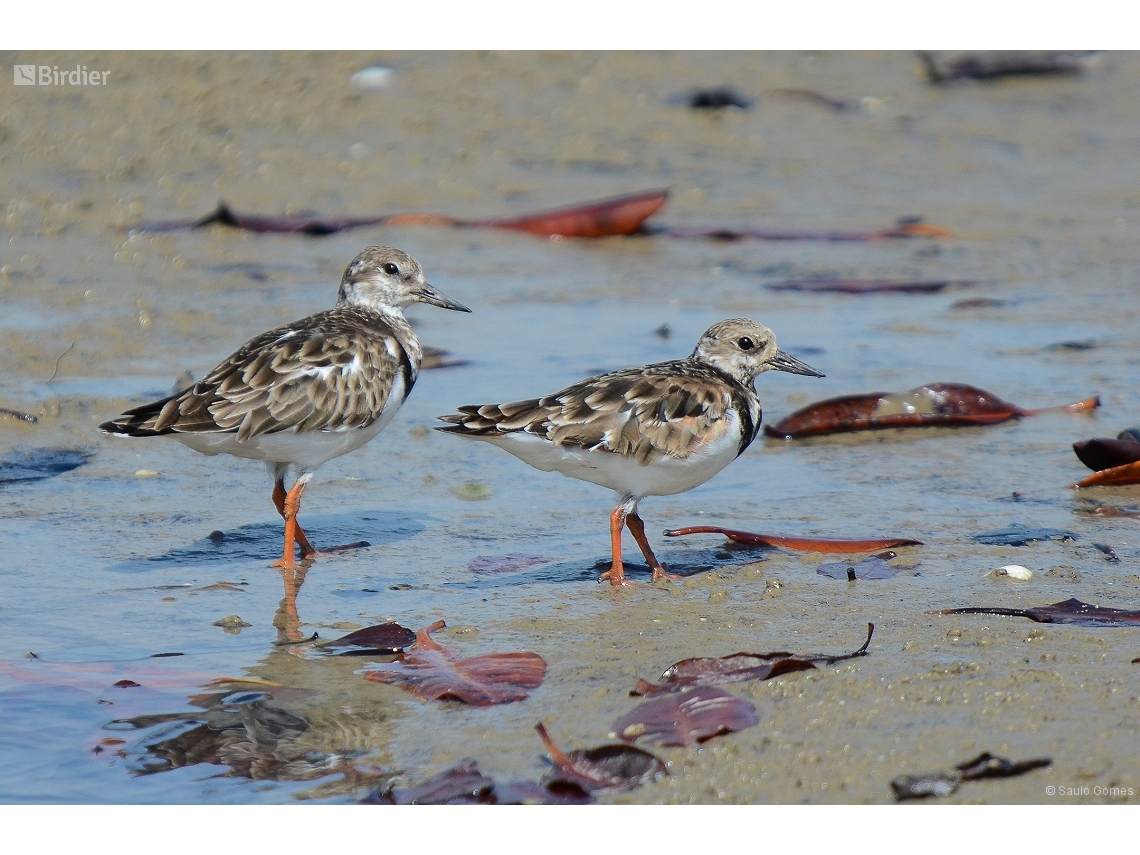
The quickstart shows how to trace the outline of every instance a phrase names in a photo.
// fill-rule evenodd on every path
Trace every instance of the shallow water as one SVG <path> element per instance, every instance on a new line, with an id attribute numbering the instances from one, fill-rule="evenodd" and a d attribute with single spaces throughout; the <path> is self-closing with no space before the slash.
<path id="1" fill-rule="evenodd" d="M 38 415 L 36 426 L 0 415 L 0 452 L 60 447 L 91 452 L 90 463 L 48 479 L 0 485 L 7 559 L 0 573 L 0 800 L 7 802 L 267 802 L 358 799 L 378 784 L 415 785 L 470 756 L 495 781 L 537 779 L 549 766 L 532 726 L 541 720 L 564 749 L 605 744 L 611 724 L 636 705 L 627 690 L 681 658 L 746 651 L 844 652 L 860 645 L 868 620 L 877 624 L 869 657 L 729 688 L 756 705 L 760 725 L 689 749 L 656 747 L 672 776 L 630 793 L 598 796 L 612 802 L 890 802 L 892 777 L 947 768 L 986 750 L 1019 759 L 1049 755 L 1054 766 L 1018 778 L 967 783 L 948 802 L 1137 801 L 1137 630 L 1041 625 L 1010 618 L 930 613 L 955 606 L 1032 607 L 1073 597 L 1117 608 L 1140 608 L 1138 519 L 1089 513 L 1098 506 L 1137 508 L 1140 488 L 1066 489 L 1087 473 L 1069 445 L 1140 424 L 1139 195 L 1140 55 L 1103 53 L 1084 76 L 928 86 L 911 54 L 55 54 L 13 60 L 111 70 L 106 89 L 0 88 L 0 175 L 7 190 L 0 230 L 0 405 Z M 424 430 L 460 403 L 514 400 L 554 391 L 593 372 L 686 355 L 708 324 L 730 316 L 751 316 L 774 328 L 782 348 L 828 374 L 823 380 L 770 372 L 757 382 L 769 423 L 819 398 L 950 381 L 975 384 L 1028 409 L 1101 395 L 1099 412 L 1044 415 L 985 428 L 844 435 L 792 442 L 760 440 L 718 477 L 691 492 L 642 502 L 652 544 L 683 581 L 616 591 L 593 582 L 608 556 L 607 491 L 532 469 L 497 449 Z M 368 243 L 393 243 L 419 258 L 434 285 L 475 310 L 470 316 L 418 306 L 408 312 L 423 340 L 470 364 L 422 373 L 414 393 L 385 433 L 361 451 L 323 466 L 306 494 L 301 518 L 317 545 L 364 539 L 373 546 L 315 562 L 289 612 L 277 570 L 281 529 L 260 464 L 200 456 L 174 442 L 108 439 L 95 426 L 128 406 L 165 393 L 185 369 L 199 377 L 254 333 L 332 305 L 342 267 Z M 956 238 L 835 244 L 686 241 L 654 237 L 584 241 L 470 230 L 369 228 L 321 238 L 247 235 L 219 228 L 165 235 L 123 234 L 123 224 L 204 215 L 221 197 L 242 212 L 356 214 L 428 210 L 468 217 L 508 215 L 667 185 L 671 199 L 656 223 L 871 230 L 920 214 Z M 525 702 L 485 709 L 426 702 L 358 676 L 367 660 L 299 657 L 287 641 L 393 620 L 415 629 L 444 618 L 437 640 L 461 654 L 530 649 L 548 660 L 547 680 Z M 925 543 L 897 551 L 918 573 L 851 584 L 815 574 L 825 556 L 726 547 L 717 535 L 665 541 L 659 530 L 696 524 L 822 537 L 909 536 Z M 237 688 L 272 694 L 222 761 L 152 771 L 168 723 L 131 731 L 110 723 L 142 715 L 207 712 Z M 769 292 L 769 282 L 827 277 L 975 280 L 978 284 L 932 295 Z M 729 82 L 757 103 L 711 116 L 670 103 L 675 92 Z M 979 545 L 972 536 L 1017 524 L 1069 530 L 1077 539 L 1009 547 Z M 765 94 L 769 88 L 809 88 L 862 105 L 842 115 Z M 511 573 L 472 573 L 473 559 L 511 555 L 546 559 Z M 395 69 L 387 89 L 355 92 L 349 75 L 375 63 Z M 1014 562 L 1035 571 L 1028 583 L 990 578 L 990 570 Z M 984 296 L 1004 301 L 994 308 L 954 309 L 956 300 Z M 235 613 L 251 626 L 230 634 L 213 623 Z M 1046 786 L 1088 788 L 1088 795 L 1048 797 Z M 364 770 L 352 778 L 334 764 L 345 755 Z M 1097 794 L 1095 787 L 1131 788 L 1131 796 Z M 649 579 L 638 558 L 630 577 Z"/>

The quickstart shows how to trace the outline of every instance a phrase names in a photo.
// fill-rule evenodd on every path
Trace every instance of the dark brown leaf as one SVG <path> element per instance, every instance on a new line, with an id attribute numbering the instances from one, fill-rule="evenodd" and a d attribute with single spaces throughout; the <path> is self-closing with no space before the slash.
<path id="1" fill-rule="evenodd" d="M 321 652 L 339 656 L 359 656 L 390 655 L 400 653 L 416 641 L 416 633 L 394 622 L 361 628 L 340 638 L 317 645 L 317 649 Z"/>
<path id="2" fill-rule="evenodd" d="M 663 531 L 664 536 L 675 537 L 701 533 L 712 533 L 724 535 L 734 542 L 755 545 L 761 545 L 786 548 L 791 550 L 837 554 L 845 554 L 874 551 L 892 547 L 912 545 L 923 545 L 919 541 L 901 538 L 888 538 L 861 540 L 846 540 L 838 539 L 785 537 L 752 533 L 713 526 L 694 526 L 683 528 Z"/>
<path id="3" fill-rule="evenodd" d="M 363 799 L 361 803 L 409 805 L 413 804 L 428 805 L 461 804 L 495 804 L 494 782 L 480 772 L 474 759 L 465 759 L 456 766 L 437 775 L 420 785 L 408 788 L 376 791 Z"/>
<path id="4" fill-rule="evenodd" d="M 855 431 L 913 427 L 949 427 L 987 425 L 1053 410 L 1085 410 L 1100 407 L 1099 398 L 1091 398 L 1064 406 L 1033 410 L 1026 410 L 1002 400 L 991 393 L 966 384 L 932 383 L 898 394 L 877 392 L 868 394 L 837 397 L 812 404 L 793 413 L 773 425 L 764 426 L 766 435 L 786 439 Z"/>
<path id="5" fill-rule="evenodd" d="M 12 451 L 0 459 L 0 484 L 40 480 L 65 473 L 86 464 L 93 456 L 88 452 L 71 449 L 45 448 L 36 448 L 25 451 Z"/>
<path id="6" fill-rule="evenodd" d="M 1072 446 L 1079 459 L 1089 468 L 1095 471 L 1099 471 L 1140 461 L 1140 438 L 1136 429 L 1122 431 L 1115 439 L 1099 438 L 1076 442 Z"/>
<path id="7" fill-rule="evenodd" d="M 1034 769 L 1051 765 L 1051 758 L 1038 758 L 1017 762 L 985 752 L 974 759 L 958 765 L 951 770 L 898 777 L 889 783 L 898 801 L 910 799 L 949 795 L 956 791 L 961 782 L 985 778 L 1018 776 Z"/>
<path id="8" fill-rule="evenodd" d="M 638 681 L 630 695 L 650 696 L 694 686 L 718 685 L 728 683 L 768 679 L 783 673 L 815 668 L 815 662 L 823 662 L 827 664 L 866 655 L 874 629 L 874 623 L 868 623 L 867 637 L 863 645 L 852 653 L 833 656 L 825 655 L 797 655 L 786 651 L 763 653 L 737 653 L 718 658 L 706 657 L 686 659 L 672 665 L 661 674 L 662 684 L 653 684 L 643 680 Z"/>
<path id="9" fill-rule="evenodd" d="M 494 653 L 460 659 L 431 639 L 430 633 L 445 626 L 444 621 L 439 621 L 417 632 L 415 647 L 392 662 L 365 673 L 365 679 L 377 682 L 394 684 L 427 700 L 451 699 L 477 706 L 488 706 L 526 699 L 529 690 L 541 685 L 545 675 L 546 663 L 540 656 L 530 652 Z"/>
<path id="10" fill-rule="evenodd" d="M 556 768 L 544 776 L 543 785 L 555 789 L 577 786 L 589 793 L 603 788 L 626 791 L 657 781 L 669 774 L 664 763 L 650 752 L 632 746 L 614 744 L 564 753 L 553 742 L 543 725 L 540 721 L 535 728 L 551 755 Z"/>
<path id="11" fill-rule="evenodd" d="M 1069 75 L 1083 72 L 1088 61 L 1080 52 L 1060 51 L 1031 52 L 1019 51 L 982 52 L 956 56 L 942 62 L 936 61 L 930 52 L 919 52 L 930 83 L 937 84 L 966 79 L 989 80 L 1012 76 Z"/>
<path id="12" fill-rule="evenodd" d="M 1015 523 L 1007 528 L 973 535 L 973 539 L 984 545 L 1024 546 L 1031 543 L 1053 540 L 1064 542 L 1070 542 L 1079 538 L 1074 533 L 1063 530 L 1041 527 L 1033 527 Z"/>
<path id="13" fill-rule="evenodd" d="M 936 614 L 987 614 L 1018 617 L 1024 617 L 1037 622 L 1103 627 L 1112 626 L 1131 626 L 1140 624 L 1140 611 L 1131 611 L 1100 607 L 1082 602 L 1074 598 L 1045 606 L 1023 609 L 971 607 L 942 610 Z"/>
<path id="14" fill-rule="evenodd" d="M 855 242 L 924 237 L 937 238 L 953 238 L 952 233 L 940 227 L 919 222 L 905 222 L 890 228 L 870 231 L 793 230 L 717 227 L 682 227 L 666 229 L 663 233 L 672 238 L 687 239 L 705 239 L 731 241 L 748 239 L 766 241 Z"/>
<path id="15" fill-rule="evenodd" d="M 899 566 L 891 565 L 887 560 L 880 556 L 869 556 L 857 563 L 847 562 L 830 562 L 822 564 L 816 570 L 817 574 L 832 578 L 850 581 L 859 580 L 887 579 L 892 578 L 902 572 L 912 570 L 915 565 L 905 566 Z"/>
<path id="16" fill-rule="evenodd" d="M 738 731 L 758 724 L 754 706 L 724 690 L 711 686 L 699 686 L 690 690 L 671 694 L 645 702 L 615 723 L 612 728 L 619 738 L 630 743 L 642 738 L 647 742 L 667 745 L 692 746 L 723 733 Z"/>
<path id="17" fill-rule="evenodd" d="M 972 281 L 962 280 L 920 281 L 912 280 L 858 280 L 836 279 L 803 279 L 801 280 L 787 280 L 767 285 L 768 289 L 773 291 L 824 292 L 833 292 L 849 294 L 900 293 L 921 294 L 928 294 L 940 292 L 950 286 L 958 286 L 976 284 Z"/>

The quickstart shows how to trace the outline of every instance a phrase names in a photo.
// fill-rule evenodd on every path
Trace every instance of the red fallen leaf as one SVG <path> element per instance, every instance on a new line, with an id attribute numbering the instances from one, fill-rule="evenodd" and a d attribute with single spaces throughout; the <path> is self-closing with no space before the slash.
<path id="1" fill-rule="evenodd" d="M 800 551 L 843 554 L 875 551 L 899 546 L 922 545 L 921 541 L 899 538 L 890 538 L 859 540 L 785 537 L 752 533 L 713 526 L 695 526 L 664 531 L 663 536 L 674 537 L 700 533 L 712 533 L 724 535 L 734 542 L 747 544 L 780 547 Z"/>
<path id="2" fill-rule="evenodd" d="M 388 655 L 400 653 L 416 641 L 416 633 L 394 622 L 361 628 L 340 638 L 318 645 L 320 652 L 341 656 L 357 656 Z"/>
<path id="3" fill-rule="evenodd" d="M 473 573 L 486 575 L 518 571 L 530 567 L 548 563 L 551 559 L 541 556 L 533 556 L 517 553 L 512 553 L 507 555 L 497 556 L 477 556 L 469 562 L 468 569 Z"/>
<path id="4" fill-rule="evenodd" d="M 667 199 L 667 191 L 654 191 L 646 193 L 620 197 L 512 218 L 473 220 L 465 220 L 439 214 L 418 212 L 364 217 L 325 217 L 315 216 L 277 217 L 237 213 L 222 201 L 212 213 L 193 220 L 158 221 L 126 227 L 127 231 L 165 232 L 191 230 L 217 224 L 259 233 L 293 233 L 322 236 L 356 228 L 376 225 L 407 226 L 482 227 L 524 231 L 545 236 L 585 237 L 590 238 L 631 234 L 640 230 L 643 221 L 662 207 Z"/>
<path id="5" fill-rule="evenodd" d="M 543 784 L 548 787 L 578 786 L 587 792 L 603 789 L 626 791 L 657 781 L 669 774 L 665 764 L 653 754 L 642 749 L 626 745 L 609 745 L 563 753 L 553 742 L 543 725 L 540 721 L 535 728 L 550 754 L 556 768 L 543 777 Z"/>
<path id="6" fill-rule="evenodd" d="M 1072 598 L 1049 605 L 1027 609 L 986 608 L 982 607 L 961 608 L 942 610 L 935 614 L 987 614 L 1028 618 L 1036 622 L 1079 625 L 1084 626 L 1126 626 L 1140 624 L 1140 611 L 1131 611 L 1100 607 Z"/>
<path id="7" fill-rule="evenodd" d="M 628 235 L 639 231 L 644 220 L 659 210 L 667 201 L 667 191 L 654 191 L 646 193 L 615 198 L 512 218 L 458 222 L 463 226 L 496 228 L 523 231 L 544 236 L 556 236 L 594 238 L 618 235 Z"/>
<path id="8" fill-rule="evenodd" d="M 1056 410 L 1085 410 L 1100 407 L 1099 397 L 1094 397 L 1064 406 L 1027 410 L 1002 400 L 991 393 L 966 384 L 932 383 L 898 394 L 879 392 L 838 397 L 818 402 L 796 411 L 775 424 L 765 426 L 765 435 L 786 439 L 853 431 L 911 427 L 987 425 Z"/>
<path id="9" fill-rule="evenodd" d="M 365 678 L 375 682 L 395 684 L 416 695 L 429 700 L 452 699 L 476 706 L 488 706 L 526 699 L 529 690 L 541 685 L 545 675 L 546 663 L 539 655 L 529 652 L 495 653 L 460 659 L 432 640 L 429 633 L 446 626 L 445 621 L 438 621 L 416 633 L 416 645 L 407 653 L 401 654 L 392 662 L 365 673 Z"/>
<path id="10" fill-rule="evenodd" d="M 671 694 L 642 704 L 614 724 L 611 729 L 624 741 L 633 742 L 642 737 L 648 742 L 665 745 L 692 746 L 723 733 L 738 731 L 758 724 L 754 706 L 724 690 L 711 686 L 699 686 L 690 690 Z"/>
<path id="11" fill-rule="evenodd" d="M 939 292 L 950 286 L 977 284 L 972 281 L 962 280 L 923 281 L 907 280 L 855 280 L 833 279 L 806 279 L 802 280 L 788 280 L 767 285 L 769 290 L 778 291 L 819 292 L 836 292 L 849 294 L 902 293 L 927 294 Z"/>
<path id="12" fill-rule="evenodd" d="M 688 659 L 676 662 L 661 674 L 662 684 L 654 684 L 640 678 L 630 695 L 650 696 L 694 686 L 703 686 L 766 679 L 793 671 L 814 669 L 817 662 L 829 664 L 866 655 L 874 630 L 874 623 L 868 623 L 867 638 L 861 647 L 852 653 L 833 656 L 818 655 L 800 656 L 786 651 L 765 653 L 737 653 L 718 658 L 706 657 Z"/>
<path id="13" fill-rule="evenodd" d="M 1101 470 L 1076 483 L 1068 486 L 1075 488 L 1080 488 L 1096 486 L 1120 486 L 1140 483 L 1140 461 Z"/>

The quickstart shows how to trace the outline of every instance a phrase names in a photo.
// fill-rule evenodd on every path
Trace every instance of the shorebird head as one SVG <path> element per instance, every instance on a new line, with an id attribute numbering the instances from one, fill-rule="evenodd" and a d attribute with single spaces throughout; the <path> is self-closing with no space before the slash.
<path id="1" fill-rule="evenodd" d="M 768 328 L 751 320 L 738 318 L 725 320 L 714 324 L 703 334 L 690 358 L 712 366 L 736 379 L 746 386 L 751 386 L 756 376 L 765 371 L 772 370 L 817 377 L 826 376 L 799 360 L 779 350 L 774 333 Z"/>
<path id="2" fill-rule="evenodd" d="M 444 295 L 426 282 L 419 262 L 401 250 L 385 246 L 370 246 L 359 253 L 347 267 L 342 277 L 338 294 L 338 303 L 347 303 L 377 310 L 403 309 L 416 301 L 458 311 L 471 312 L 468 308 Z"/>

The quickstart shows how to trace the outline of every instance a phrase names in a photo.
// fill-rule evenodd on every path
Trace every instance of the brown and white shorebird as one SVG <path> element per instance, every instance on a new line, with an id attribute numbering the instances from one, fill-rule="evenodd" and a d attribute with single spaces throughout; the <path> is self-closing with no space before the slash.
<path id="1" fill-rule="evenodd" d="M 413 388 L 422 360 L 421 345 L 401 310 L 416 301 L 463 312 L 471 310 L 447 297 L 426 282 L 419 262 L 404 252 L 384 245 L 365 248 L 344 270 L 335 307 L 256 336 L 214 368 L 204 379 L 169 397 L 134 408 L 99 427 L 111 434 L 136 437 L 169 436 L 206 455 L 226 454 L 265 461 L 274 479 L 273 503 L 285 521 L 283 558 L 272 566 L 295 567 L 295 544 L 304 560 L 318 554 L 296 519 L 303 493 L 317 466 L 363 446 L 387 425 Z M 296 481 L 286 494 L 284 480 L 289 466 L 295 467 Z"/>
<path id="2" fill-rule="evenodd" d="M 773 370 L 818 377 L 825 375 L 778 349 L 773 331 L 749 319 L 728 319 L 713 325 L 703 334 L 689 358 L 621 370 L 588 378 L 550 396 L 512 403 L 461 406 L 456 414 L 439 417 L 450 424 L 437 430 L 494 444 L 534 467 L 608 487 L 619 495 L 619 504 L 610 517 L 612 565 L 599 579 L 626 585 L 621 553 L 622 528 L 627 525 L 651 569 L 654 581 L 668 575 L 649 545 L 636 506 L 644 496 L 677 494 L 704 483 L 740 455 L 759 434 L 762 412 L 753 381 L 762 372 Z"/>

